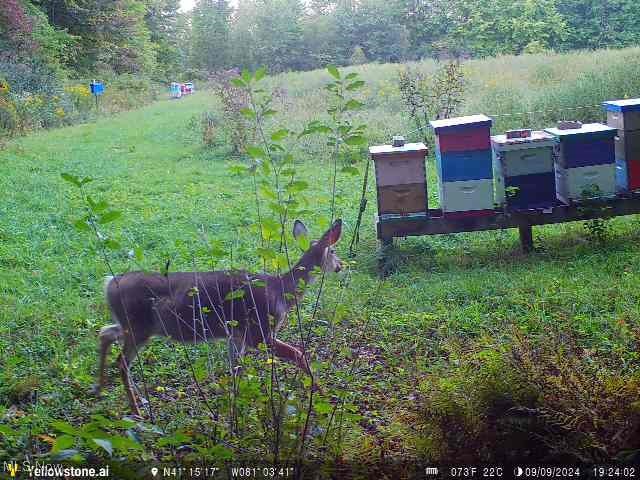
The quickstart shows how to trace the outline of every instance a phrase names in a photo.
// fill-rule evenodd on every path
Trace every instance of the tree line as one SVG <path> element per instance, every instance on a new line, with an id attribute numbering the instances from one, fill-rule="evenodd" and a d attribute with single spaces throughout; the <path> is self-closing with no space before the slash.
<path id="1" fill-rule="evenodd" d="M 38 60 L 54 70 L 86 75 L 103 72 L 140 74 L 162 81 L 235 67 L 254 69 L 265 64 L 271 72 L 315 69 L 327 64 L 346 65 L 370 62 L 397 62 L 432 57 L 466 57 L 626 46 L 640 41 L 640 3 L 635 0 L 389 0 L 239 0 L 199 0 L 192 11 L 181 13 L 179 0 L 3 0 L 0 5 L 0 61 Z"/>

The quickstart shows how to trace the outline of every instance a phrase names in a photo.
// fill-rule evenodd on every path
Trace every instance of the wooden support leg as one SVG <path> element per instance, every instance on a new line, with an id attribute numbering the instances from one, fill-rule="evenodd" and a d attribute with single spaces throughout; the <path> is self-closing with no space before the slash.
<path id="1" fill-rule="evenodd" d="M 523 252 L 528 253 L 533 250 L 533 240 L 532 225 L 519 225 L 519 231 L 520 241 Z"/>
<path id="2" fill-rule="evenodd" d="M 384 238 L 379 240 L 379 244 L 380 246 L 378 254 L 378 273 L 381 278 L 383 278 L 389 275 L 391 268 L 389 259 L 389 255 L 393 247 L 393 237 L 389 238 Z"/>

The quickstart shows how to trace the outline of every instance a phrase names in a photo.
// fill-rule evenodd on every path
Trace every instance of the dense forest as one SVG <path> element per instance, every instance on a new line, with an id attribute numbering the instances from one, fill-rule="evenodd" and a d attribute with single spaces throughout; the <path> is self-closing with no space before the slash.
<path id="1" fill-rule="evenodd" d="M 72 72 L 75 76 L 114 73 L 141 74 L 162 82 L 177 77 L 197 77 L 198 73 L 234 67 L 254 69 L 265 64 L 273 72 L 314 69 L 330 63 L 344 65 L 368 62 L 397 62 L 428 57 L 483 56 L 552 50 L 592 49 L 636 44 L 640 38 L 640 3 L 634 0 L 492 0 L 481 2 L 470 0 L 269 0 L 199 0 L 193 10 L 181 13 L 179 0 L 4 0 L 0 6 L 0 49 L 4 70 L 7 62 L 36 59 L 55 72 Z"/>
<path id="2" fill-rule="evenodd" d="M 183 11 L 179 0 L 3 0 L 0 4 L 0 140 L 17 133 L 87 121 L 99 112 L 111 113 L 135 108 L 153 101 L 167 82 L 211 79 L 212 73 L 234 69 L 256 70 L 264 65 L 270 73 L 316 69 L 331 64 L 342 66 L 371 62 L 390 63 L 432 58 L 439 59 L 485 57 L 498 55 L 622 47 L 637 44 L 640 39 L 640 3 L 635 0 L 488 0 L 272 0 L 198 0 L 192 9 Z M 93 102 L 88 86 L 90 79 L 100 79 L 108 84 L 100 109 Z"/>

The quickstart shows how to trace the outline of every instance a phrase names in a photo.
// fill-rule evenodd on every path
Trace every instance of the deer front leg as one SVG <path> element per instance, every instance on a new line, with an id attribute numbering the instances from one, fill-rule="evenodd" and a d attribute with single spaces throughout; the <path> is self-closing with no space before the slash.
<path id="1" fill-rule="evenodd" d="M 272 344 L 273 349 L 276 356 L 284 360 L 294 364 L 310 376 L 312 376 L 312 372 L 305 356 L 301 351 L 290 345 L 277 339 L 273 339 Z"/>

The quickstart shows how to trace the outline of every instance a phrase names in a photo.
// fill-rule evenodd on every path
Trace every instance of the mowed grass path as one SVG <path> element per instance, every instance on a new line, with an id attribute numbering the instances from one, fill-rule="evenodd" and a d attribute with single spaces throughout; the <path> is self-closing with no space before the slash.
<path id="1" fill-rule="evenodd" d="M 207 269 L 206 240 L 220 240 L 231 253 L 219 266 L 256 269 L 255 203 L 250 179 L 230 176 L 225 148 L 205 152 L 188 124 L 191 117 L 216 106 L 211 93 L 201 92 L 180 101 L 160 101 L 148 107 L 89 124 L 45 132 L 14 140 L 0 156 L 0 411 L 14 404 L 34 416 L 33 423 L 44 428 L 53 417 L 78 422 L 94 412 L 118 416 L 127 412 L 120 385 L 99 402 L 89 394 L 96 366 L 96 331 L 109 321 L 102 294 L 103 276 L 108 273 L 88 236 L 75 230 L 71 224 L 82 214 L 78 193 L 60 178 L 62 171 L 95 178 L 87 189 L 97 198 L 105 198 L 124 212 L 123 219 L 107 227 L 124 247 L 112 257 L 117 272 L 138 268 L 158 270 L 171 258 L 171 270 Z M 456 352 L 480 344 L 499 345 L 515 325 L 542 342 L 550 330 L 570 331 L 595 355 L 623 368 L 637 368 L 638 354 L 634 331 L 639 328 L 640 270 L 640 223 L 636 216 L 609 221 L 610 237 L 602 244 L 587 240 L 581 223 L 535 228 L 538 251 L 526 257 L 519 252 L 516 231 L 491 232 L 412 239 L 399 242 L 396 273 L 380 284 L 375 271 L 374 196 L 371 184 L 361 243 L 347 279 L 328 281 L 319 324 L 314 330 L 312 348 L 323 344 L 327 323 L 340 301 L 338 332 L 348 343 L 359 326 L 368 325 L 364 337 L 373 359 L 358 369 L 361 381 L 353 385 L 353 395 L 368 423 L 389 426 L 403 409 L 409 408 L 412 387 L 457 366 Z M 319 223 L 330 211 L 330 169 L 326 159 L 301 159 L 299 168 L 311 186 L 309 207 L 316 213 L 306 220 L 314 236 L 321 233 Z M 191 381 L 183 372 L 182 358 L 167 343 L 155 342 L 143 355 L 149 384 L 185 386 Z M 337 249 L 345 258 L 359 203 L 360 178 L 342 175 L 338 183 L 338 214 L 346 220 L 345 236 Z M 134 265 L 127 253 L 138 245 L 146 252 L 141 266 Z M 181 407 L 178 403 L 162 405 L 167 420 Z M 311 295 L 304 301 L 307 313 L 312 307 Z M 38 401 L 34 403 L 28 393 L 38 390 Z"/>

